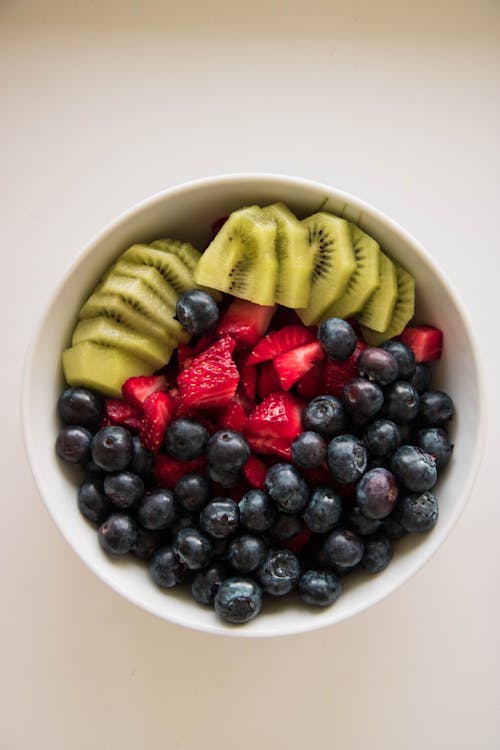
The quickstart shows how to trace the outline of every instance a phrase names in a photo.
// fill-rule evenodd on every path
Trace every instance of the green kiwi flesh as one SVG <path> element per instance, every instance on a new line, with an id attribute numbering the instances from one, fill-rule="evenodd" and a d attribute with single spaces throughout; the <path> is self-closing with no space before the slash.
<path id="1" fill-rule="evenodd" d="M 155 267 L 165 280 L 175 291 L 179 295 L 189 289 L 193 288 L 193 278 L 192 273 L 182 260 L 169 252 L 153 248 L 147 245 L 141 244 L 136 244 L 125 251 L 121 257 L 124 260 Z"/>
<path id="2" fill-rule="evenodd" d="M 98 344 L 92 341 L 85 341 L 64 351 L 62 357 L 64 374 L 67 382 L 71 386 L 81 386 L 96 390 L 106 396 L 120 399 L 122 384 L 130 377 L 153 374 L 154 366 L 123 350 Z"/>
<path id="3" fill-rule="evenodd" d="M 309 325 L 317 323 L 331 306 L 341 297 L 356 267 L 356 260 L 353 248 L 350 226 L 346 220 L 325 212 L 319 212 L 303 220 L 302 224 L 307 229 L 311 256 L 313 265 L 310 300 L 307 307 L 296 311 L 305 325 Z"/>
<path id="4" fill-rule="evenodd" d="M 291 211 L 282 203 L 277 203 L 265 207 L 263 212 L 276 222 L 277 229 L 276 240 L 276 251 L 279 265 L 277 283 L 275 291 L 275 302 L 284 306 L 292 308 L 303 308 L 308 306 L 311 288 L 312 266 L 312 258 L 309 246 L 307 230 Z"/>
<path id="5" fill-rule="evenodd" d="M 403 268 L 399 264 L 395 264 L 397 275 L 398 285 L 397 298 L 389 325 L 384 332 L 375 331 L 362 325 L 362 333 L 367 343 L 373 346 L 378 346 L 384 341 L 399 335 L 404 329 L 414 315 L 415 299 L 415 279 Z"/>
<path id="6" fill-rule="evenodd" d="M 278 276 L 278 261 L 275 247 L 277 230 L 276 222 L 257 206 L 252 206 L 233 212 L 202 255 L 194 274 L 195 284 L 217 289 L 261 305 L 273 305 L 275 300 L 275 292 Z"/>
<path id="7" fill-rule="evenodd" d="M 365 304 L 360 313 L 356 316 L 358 321 L 363 325 L 378 332 L 382 332 L 386 330 L 391 320 L 398 295 L 398 277 L 396 268 L 393 263 L 384 253 L 380 252 L 379 261 L 379 277 L 378 286 Z"/>
<path id="8" fill-rule="evenodd" d="M 356 269 L 350 278 L 343 294 L 328 310 L 323 318 L 333 317 L 348 318 L 360 312 L 379 284 L 379 269 L 380 249 L 378 243 L 354 224 L 350 223 L 351 236 L 356 260 Z"/>
<path id="9" fill-rule="evenodd" d="M 121 258 L 112 267 L 107 275 L 116 274 L 141 279 L 164 301 L 165 305 L 174 310 L 176 306 L 179 295 L 175 290 L 165 279 L 155 267 L 129 261 Z"/>

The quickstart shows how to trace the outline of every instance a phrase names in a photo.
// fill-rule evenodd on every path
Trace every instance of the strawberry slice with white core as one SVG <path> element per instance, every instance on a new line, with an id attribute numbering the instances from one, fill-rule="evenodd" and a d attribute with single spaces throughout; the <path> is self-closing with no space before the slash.
<path id="1" fill-rule="evenodd" d="M 255 364 L 273 359 L 283 353 L 307 343 L 314 341 L 316 338 L 316 333 L 315 329 L 297 325 L 288 325 L 278 330 L 269 332 L 257 345 L 251 353 L 248 359 L 248 364 Z"/>
<path id="2" fill-rule="evenodd" d="M 196 357 L 189 366 L 178 375 L 179 398 L 183 408 L 191 407 L 199 409 L 226 407 L 231 402 L 234 396 L 239 382 L 240 376 L 231 355 L 235 347 L 235 340 L 229 336 L 225 336 Z"/>
<path id="3" fill-rule="evenodd" d="M 147 397 L 154 393 L 167 390 L 168 385 L 167 378 L 163 375 L 152 375 L 150 376 L 142 376 L 132 377 L 125 381 L 122 387 L 122 393 L 125 400 L 132 405 L 141 409 Z"/>
<path id="4" fill-rule="evenodd" d="M 276 309 L 276 305 L 270 306 L 264 306 L 240 299 L 235 299 L 229 306 L 222 316 L 217 329 L 217 336 L 231 336 L 236 342 L 239 348 L 249 347 L 253 347 L 265 333 L 269 325 L 271 319 Z"/>
<path id="5" fill-rule="evenodd" d="M 176 401 L 170 394 L 163 392 L 156 392 L 147 397 L 143 406 L 143 411 L 144 415 L 139 429 L 139 433 L 142 445 L 147 449 L 155 453 L 159 450 L 163 443 L 166 430 L 173 418 L 176 410 Z"/>
<path id="6" fill-rule="evenodd" d="M 250 415 L 245 426 L 244 432 L 247 437 L 270 439 L 268 438 L 293 439 L 301 432 L 301 416 L 303 408 L 303 404 L 291 394 L 283 392 L 276 392 L 268 395 L 254 410 Z"/>
<path id="7" fill-rule="evenodd" d="M 279 378 L 282 387 L 285 391 L 290 389 L 298 380 L 311 370 L 313 366 L 324 359 L 325 355 L 323 347 L 318 340 L 312 342 L 288 351 L 273 359 L 273 364 Z"/>
<path id="8" fill-rule="evenodd" d="M 443 338 L 443 334 L 441 330 L 431 326 L 424 325 L 418 326 L 408 326 L 400 335 L 399 340 L 411 349 L 415 357 L 415 361 L 419 363 L 433 361 L 438 359 L 442 356 Z"/>

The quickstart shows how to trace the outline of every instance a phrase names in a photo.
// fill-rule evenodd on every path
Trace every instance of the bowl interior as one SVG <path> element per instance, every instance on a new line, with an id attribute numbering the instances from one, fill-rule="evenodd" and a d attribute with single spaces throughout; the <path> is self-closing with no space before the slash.
<path id="1" fill-rule="evenodd" d="M 459 303 L 440 271 L 410 236 L 383 215 L 352 196 L 318 184 L 299 179 L 261 175 L 236 175 L 199 181 L 163 192 L 126 213 L 92 242 L 68 272 L 54 294 L 39 327 L 27 359 L 23 388 L 23 419 L 27 449 L 37 484 L 52 516 L 71 546 L 97 575 L 125 597 L 158 616 L 196 629 L 239 636 L 270 636 L 302 632 L 335 623 L 380 600 L 406 580 L 433 554 L 451 529 L 464 507 L 479 460 L 482 416 L 479 366 L 472 336 Z M 451 393 L 458 410 L 450 430 L 455 447 L 453 459 L 435 489 L 440 503 L 440 519 L 433 532 L 422 537 L 409 537 L 396 544 L 395 557 L 386 570 L 374 577 L 360 574 L 347 581 L 343 593 L 334 606 L 317 612 L 293 602 L 282 607 L 280 602 L 270 603 L 256 620 L 240 628 L 223 625 L 210 609 L 195 605 L 189 594 L 177 590 L 164 593 L 150 581 L 147 569 L 133 560 L 110 560 L 100 549 L 94 528 L 81 517 L 76 504 L 77 474 L 71 467 L 63 467 L 54 454 L 54 441 L 59 428 L 55 405 L 63 384 L 60 353 L 69 343 L 77 312 L 108 264 L 130 244 L 167 236 L 188 240 L 201 249 L 208 243 L 212 221 L 243 205 L 268 203 L 282 200 L 300 217 L 322 208 L 357 222 L 414 275 L 417 289 L 416 319 L 443 328 L 445 340 L 444 357 L 434 367 L 433 385 Z"/>

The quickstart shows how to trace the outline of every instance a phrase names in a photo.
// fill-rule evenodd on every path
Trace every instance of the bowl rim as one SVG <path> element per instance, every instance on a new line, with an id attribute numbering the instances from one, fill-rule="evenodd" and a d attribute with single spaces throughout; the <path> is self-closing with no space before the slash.
<path id="1" fill-rule="evenodd" d="M 95 575 L 115 592 L 142 609 L 168 622 L 207 634 L 254 638 L 280 637 L 307 633 L 335 625 L 379 603 L 405 584 L 428 563 L 447 538 L 461 517 L 470 498 L 482 461 L 487 428 L 486 407 L 486 391 L 483 362 L 470 321 L 456 290 L 439 264 L 407 230 L 380 210 L 351 193 L 315 180 L 278 173 L 247 172 L 221 173 L 221 174 L 185 181 L 154 193 L 123 211 L 96 233 L 73 258 L 50 291 L 37 323 L 33 330 L 24 360 L 21 387 L 21 421 L 25 449 L 38 492 L 54 522 L 69 546 Z M 73 542 L 63 524 L 59 522 L 44 491 L 44 481 L 36 459 L 36 450 L 29 427 L 29 391 L 31 375 L 35 367 L 36 344 L 49 316 L 53 302 L 60 294 L 76 267 L 124 223 L 171 196 L 196 189 L 229 183 L 246 183 L 252 181 L 322 191 L 330 197 L 334 197 L 371 216 L 412 247 L 417 256 L 435 273 L 446 289 L 459 315 L 468 338 L 473 355 L 475 376 L 478 384 L 478 434 L 466 479 L 458 497 L 454 515 L 445 527 L 436 526 L 432 537 L 428 538 L 424 557 L 380 591 L 373 587 L 374 592 L 361 602 L 337 615 L 334 608 L 329 609 L 322 618 L 312 617 L 307 624 L 294 625 L 293 621 L 268 631 L 252 631 L 252 629 L 231 627 L 223 624 L 206 624 L 177 614 L 159 612 L 143 598 L 128 591 L 107 574 L 96 561 L 87 558 Z"/>

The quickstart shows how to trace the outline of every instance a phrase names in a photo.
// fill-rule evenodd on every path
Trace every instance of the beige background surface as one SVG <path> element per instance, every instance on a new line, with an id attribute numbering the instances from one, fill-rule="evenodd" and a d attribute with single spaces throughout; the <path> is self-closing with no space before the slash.
<path id="1" fill-rule="evenodd" d="M 500 270 L 499 242 L 500 5 L 492 0 L 400 3 L 396 1 L 306 2 L 133 2 L 129 0 L 3 0 L 0 4 L 0 232 L 3 288 L 1 392 L 2 440 L 2 524 L 0 578 L 0 750 L 74 750 L 155 747 L 189 750 L 201 748 L 345 748 L 498 750 L 500 694 L 500 596 L 498 470 L 498 328 L 495 308 Z M 359 195 L 403 224 L 443 265 L 468 308 L 483 352 L 490 393 L 490 432 L 481 474 L 462 520 L 438 554 L 404 588 L 378 606 L 330 630 L 282 640 L 259 641 L 221 640 L 166 624 L 122 601 L 83 566 L 57 532 L 36 490 L 25 458 L 19 424 L 18 396 L 24 352 L 37 319 L 57 279 L 90 237 L 121 210 L 152 193 L 183 180 L 228 171 L 276 171 L 322 180 Z"/>

